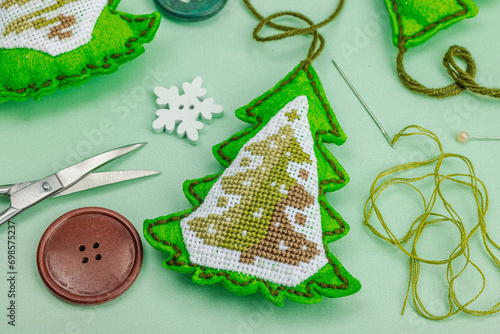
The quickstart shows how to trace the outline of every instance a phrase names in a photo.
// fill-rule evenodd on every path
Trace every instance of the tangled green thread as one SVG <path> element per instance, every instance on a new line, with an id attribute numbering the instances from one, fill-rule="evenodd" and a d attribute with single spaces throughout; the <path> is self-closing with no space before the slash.
<path id="1" fill-rule="evenodd" d="M 439 149 L 440 154 L 432 159 L 408 163 L 396 166 L 385 171 L 378 175 L 371 187 L 369 197 L 365 205 L 364 224 L 378 237 L 399 248 L 404 254 L 410 258 L 409 265 L 410 270 L 408 288 L 402 312 L 403 314 L 411 291 L 414 306 L 419 314 L 429 319 L 442 320 L 461 312 L 477 316 L 489 315 L 500 311 L 500 301 L 488 310 L 484 311 L 472 310 L 471 306 L 484 292 L 486 285 L 486 278 L 479 266 L 471 260 L 470 240 L 479 230 L 484 247 L 495 265 L 500 269 L 500 262 L 490 249 L 490 245 L 500 250 L 500 246 L 491 239 L 487 231 L 485 216 L 488 209 L 488 193 L 484 183 L 476 175 L 472 162 L 462 155 L 450 153 L 444 153 L 441 143 L 436 135 L 430 131 L 418 126 L 410 126 L 405 128 L 393 138 L 394 143 L 403 137 L 416 136 L 424 136 L 434 140 Z M 423 203 L 424 213 L 417 217 L 410 226 L 408 231 L 402 238 L 398 238 L 391 230 L 384 218 L 382 211 L 376 204 L 383 192 L 395 185 L 404 185 L 418 193 Z M 425 304 L 419 296 L 419 279 L 422 264 L 435 265 L 446 265 L 447 269 L 448 299 L 449 311 L 443 315 L 435 315 L 428 311 Z M 417 244 L 425 229 L 430 226 L 443 223 L 452 223 L 458 231 L 460 239 L 458 246 L 453 250 L 447 259 L 439 260 L 433 260 L 420 257 L 417 252 Z M 462 219 L 452 205 L 445 197 L 443 188 L 451 183 L 460 186 L 472 194 L 475 202 L 478 222 L 469 232 Z M 482 287 L 475 297 L 463 303 L 458 298 L 455 289 L 455 282 L 464 272 L 468 266 L 472 266 L 482 278 Z M 445 174 L 441 172 L 443 165 L 447 159 L 461 161 L 465 166 L 465 173 L 459 173 Z M 434 172 L 414 177 L 404 177 L 400 174 L 409 171 L 415 171 L 425 167 L 434 167 Z M 433 181 L 434 188 L 429 196 L 425 196 L 419 183 L 424 181 Z M 373 213 L 386 234 L 382 233 L 370 223 Z M 457 272 L 457 263 L 453 262 L 460 258 L 465 259 L 465 263 Z M 434 212 L 440 204 L 446 210 L 445 214 Z M 411 244 L 411 250 L 405 249 L 405 244 Z"/>

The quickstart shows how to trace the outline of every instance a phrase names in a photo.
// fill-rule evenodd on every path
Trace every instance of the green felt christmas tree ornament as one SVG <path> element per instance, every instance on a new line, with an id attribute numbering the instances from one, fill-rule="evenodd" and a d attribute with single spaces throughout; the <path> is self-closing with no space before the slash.
<path id="1" fill-rule="evenodd" d="M 442 88 L 429 88 L 414 79 L 406 72 L 403 62 L 404 56 L 409 49 L 424 43 L 440 31 L 449 27 L 462 20 L 476 16 L 478 12 L 478 6 L 471 0 L 444 0 L 440 1 L 428 0 L 385 0 L 389 11 L 391 23 L 393 30 L 393 41 L 399 50 L 397 58 L 397 68 L 398 74 L 403 84 L 412 91 L 431 96 L 441 98 L 457 95 L 467 90 L 477 94 L 485 95 L 500 98 L 500 90 L 480 86 L 475 80 L 476 70 L 476 64 L 467 49 L 455 45 L 450 47 L 443 60 L 443 64 L 454 83 Z M 465 71 L 457 65 L 454 58 L 461 58 L 466 64 Z"/>
<path id="2" fill-rule="evenodd" d="M 97 75 L 115 73 L 120 65 L 136 58 L 144 52 L 143 44 L 150 42 L 154 37 L 160 22 L 159 13 L 147 15 L 134 15 L 116 11 L 120 0 L 62 0 L 41 2 L 32 0 L 0 0 L 0 102 L 25 100 L 32 97 L 36 100 L 59 89 L 80 85 Z"/>
<path id="3" fill-rule="evenodd" d="M 319 79 L 311 64 L 323 49 L 324 39 L 317 31 L 319 27 L 333 20 L 342 8 L 343 0 L 329 19 L 317 25 L 301 14 L 291 14 L 310 24 L 310 28 L 301 29 L 274 24 L 271 20 L 289 14 L 279 13 L 263 19 L 248 2 L 244 2 L 261 22 L 253 34 L 257 40 L 271 40 L 303 34 L 312 34 L 314 41 L 307 58 L 274 87 L 235 112 L 238 118 L 253 125 L 213 147 L 214 156 L 225 168 L 223 172 L 184 182 L 184 193 L 194 208 L 144 221 L 144 236 L 154 248 L 166 253 L 168 257 L 163 263 L 166 268 L 185 273 L 191 273 L 193 282 L 203 285 L 222 283 L 227 289 L 240 295 L 252 294 L 258 291 L 274 304 L 282 306 L 285 299 L 306 304 L 318 303 L 324 297 L 343 297 L 357 292 L 361 287 L 328 248 L 328 244 L 348 234 L 349 226 L 327 201 L 325 193 L 338 190 L 347 184 L 349 176 L 323 143 L 343 144 L 346 138 L 327 99 Z M 257 34 L 266 25 L 282 30 L 282 34 L 264 38 Z"/>

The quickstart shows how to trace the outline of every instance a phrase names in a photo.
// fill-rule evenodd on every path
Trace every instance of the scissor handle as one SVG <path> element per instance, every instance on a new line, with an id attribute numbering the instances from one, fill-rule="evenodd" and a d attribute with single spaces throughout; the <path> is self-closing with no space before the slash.
<path id="1" fill-rule="evenodd" d="M 10 207 L 0 214 L 0 225 L 1 225 L 21 212 L 21 211 L 10 206 Z M 11 188 L 10 184 L 5 186 L 0 186 L 0 197 L 5 196 L 9 196 L 10 194 L 9 195 Z"/>
<path id="2" fill-rule="evenodd" d="M 17 215 L 23 211 L 10 206 L 9 208 L 0 214 L 0 225 L 1 225 Z"/>

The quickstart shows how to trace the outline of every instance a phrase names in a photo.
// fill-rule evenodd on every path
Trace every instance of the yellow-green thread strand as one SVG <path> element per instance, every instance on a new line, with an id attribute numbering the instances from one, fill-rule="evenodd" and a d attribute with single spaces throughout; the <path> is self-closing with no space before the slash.
<path id="1" fill-rule="evenodd" d="M 428 319 L 437 320 L 442 320 L 461 312 L 476 316 L 482 316 L 496 313 L 500 311 L 500 301 L 488 310 L 480 311 L 469 308 L 484 292 L 486 285 L 486 278 L 481 269 L 472 261 L 469 240 L 480 230 L 484 247 L 495 264 L 500 270 L 500 262 L 490 248 L 490 244 L 500 250 L 500 246 L 491 239 L 487 231 L 485 216 L 488 209 L 488 193 L 485 185 L 476 175 L 473 165 L 469 159 L 459 154 L 445 153 L 438 137 L 429 130 L 413 125 L 405 128 L 394 137 L 393 143 L 404 137 L 415 136 L 424 136 L 430 138 L 437 144 L 440 154 L 433 158 L 427 160 L 407 163 L 393 167 L 379 174 L 372 185 L 370 191 L 370 195 L 365 205 L 364 216 L 364 223 L 376 236 L 397 247 L 409 258 L 409 276 L 408 287 L 402 311 L 403 314 L 411 292 L 413 304 L 417 312 Z M 417 217 L 410 226 L 408 232 L 401 238 L 396 237 L 384 220 L 382 212 L 376 204 L 383 192 L 394 185 L 403 185 L 408 186 L 420 196 L 424 209 L 424 213 Z M 443 315 L 436 315 L 427 310 L 426 306 L 419 296 L 419 279 L 422 263 L 432 265 L 446 265 L 447 269 L 446 279 L 448 286 L 448 312 Z M 457 229 L 460 236 L 460 242 L 447 259 L 437 260 L 426 259 L 419 256 L 417 252 L 417 244 L 426 227 L 442 223 L 452 223 Z M 443 194 L 442 187 L 449 182 L 460 185 L 471 191 L 477 208 L 478 223 L 468 232 L 460 216 Z M 480 291 L 471 299 L 464 303 L 460 302 L 455 291 L 454 284 L 470 264 L 481 277 L 482 283 Z M 466 172 L 462 173 L 442 174 L 441 168 L 446 159 L 455 159 L 464 163 Z M 424 167 L 434 167 L 434 172 L 410 178 L 406 178 L 396 174 L 412 170 L 417 170 Z M 430 179 L 434 182 L 434 188 L 429 197 L 425 196 L 416 183 L 425 181 Z M 458 272 L 452 268 L 453 261 L 463 256 L 465 263 Z M 373 212 L 386 234 L 383 234 L 370 223 Z M 442 204 L 447 214 L 433 212 L 437 203 Z M 412 240 L 411 250 L 407 250 L 404 245 Z"/>
<path id="2" fill-rule="evenodd" d="M 448 74 L 455 82 L 443 88 L 428 88 L 413 78 L 406 72 L 403 61 L 404 56 L 408 50 L 400 42 L 399 51 L 396 62 L 398 75 L 404 86 L 415 92 L 434 97 L 441 98 L 449 97 L 461 94 L 466 90 L 476 94 L 500 98 L 500 89 L 483 87 L 475 81 L 475 78 L 477 70 L 476 63 L 467 49 L 457 46 L 450 47 L 443 60 L 443 65 L 446 69 Z M 461 59 L 466 63 L 466 71 L 462 70 L 455 61 L 455 57 Z"/>

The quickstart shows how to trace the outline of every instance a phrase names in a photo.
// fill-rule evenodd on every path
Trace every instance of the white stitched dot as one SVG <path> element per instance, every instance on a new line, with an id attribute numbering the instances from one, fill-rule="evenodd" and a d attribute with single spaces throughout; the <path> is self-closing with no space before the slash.
<path id="1" fill-rule="evenodd" d="M 208 229 L 207 232 L 208 233 L 212 234 L 216 234 L 216 230 L 214 228 L 214 224 L 212 224 L 214 223 L 210 224 Z"/>
<path id="2" fill-rule="evenodd" d="M 243 181 L 242 183 L 243 185 L 248 187 L 251 186 L 253 178 L 249 178 L 247 181 Z"/>
<path id="3" fill-rule="evenodd" d="M 253 215 L 254 218 L 262 218 L 264 210 L 263 208 L 260 208 L 258 212 L 254 212 Z"/>
<path id="4" fill-rule="evenodd" d="M 281 240 L 278 247 L 280 249 L 278 250 L 287 251 L 285 250 L 289 249 L 289 247 L 285 245 L 284 241 L 282 240 Z"/>

